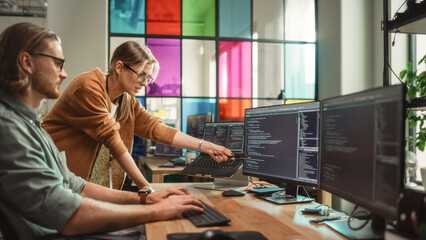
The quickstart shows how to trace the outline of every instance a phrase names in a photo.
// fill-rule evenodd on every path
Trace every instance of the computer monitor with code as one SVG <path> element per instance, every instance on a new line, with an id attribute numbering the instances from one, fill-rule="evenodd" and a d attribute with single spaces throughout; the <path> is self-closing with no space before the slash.
<path id="1" fill-rule="evenodd" d="M 203 138 L 204 126 L 206 122 L 211 122 L 212 120 L 212 114 L 198 114 L 196 115 L 188 115 L 187 118 L 187 123 L 186 132 L 187 134 L 196 138 Z"/>
<path id="2" fill-rule="evenodd" d="M 319 116 L 320 103 L 318 101 L 305 103 L 286 105 L 281 105 L 248 109 L 245 110 L 245 155 L 249 158 L 244 163 L 243 174 L 252 176 L 279 184 L 284 183 L 288 194 L 298 198 L 297 185 L 317 186 L 318 182 Z M 267 200 L 279 203 L 288 203 L 280 199 L 268 198 Z M 300 200 L 313 200 L 300 197 Z"/>
<path id="3" fill-rule="evenodd" d="M 321 124 L 320 155 L 321 161 L 320 176 L 320 188 L 365 208 L 371 211 L 374 215 L 389 219 L 398 219 L 398 197 L 402 189 L 403 179 L 404 129 L 405 119 L 404 98 L 405 100 L 404 85 L 377 88 L 347 95 L 324 99 L 321 106 Z M 378 232 L 373 230 L 369 224 L 363 231 L 350 231 L 347 222 L 329 224 L 339 232 L 350 238 L 359 238 L 358 234 L 366 234 L 367 238 L 382 237 L 383 235 L 376 236 Z M 372 223 L 372 226 L 384 226 L 383 219 L 381 223 L 377 221 Z M 367 235 L 369 230 L 372 235 Z M 375 216 L 374 220 L 380 219 Z"/>
<path id="4" fill-rule="evenodd" d="M 231 150 L 235 155 L 237 165 L 226 169 L 231 171 L 225 175 L 215 175 L 219 169 L 222 174 L 225 169 L 221 169 L 220 164 L 216 167 L 211 166 L 207 167 L 196 168 L 192 166 L 187 166 L 187 168 L 192 167 L 193 171 L 198 174 L 214 176 L 214 183 L 206 185 L 195 185 L 195 187 L 199 188 L 215 190 L 225 190 L 247 186 L 248 184 L 248 177 L 242 174 L 242 160 L 238 160 L 239 158 L 244 156 L 244 122 L 207 122 L 205 124 L 203 138 L 206 140 L 225 147 Z"/>

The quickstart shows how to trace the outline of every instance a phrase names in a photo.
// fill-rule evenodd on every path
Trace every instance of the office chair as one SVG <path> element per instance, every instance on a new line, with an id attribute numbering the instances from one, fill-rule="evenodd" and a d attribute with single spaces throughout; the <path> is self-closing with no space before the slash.
<path id="1" fill-rule="evenodd" d="M 2 232 L 3 238 L 5 240 L 11 240 L 18 239 L 16 232 L 13 229 L 10 225 L 6 220 L 4 215 L 2 211 L 0 211 L 0 231 Z"/>

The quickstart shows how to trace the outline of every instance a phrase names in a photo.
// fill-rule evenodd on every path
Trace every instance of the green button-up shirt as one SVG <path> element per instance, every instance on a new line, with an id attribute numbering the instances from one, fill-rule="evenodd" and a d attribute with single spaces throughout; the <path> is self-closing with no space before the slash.
<path id="1" fill-rule="evenodd" d="M 17 234 L 20 239 L 33 239 L 37 237 L 58 232 L 80 205 L 82 198 L 79 194 L 85 185 L 86 181 L 70 172 L 67 167 L 65 153 L 58 151 L 50 137 L 41 127 L 41 121 L 38 117 L 35 110 L 21 101 L 0 91 L 0 210 L 9 224 Z"/>

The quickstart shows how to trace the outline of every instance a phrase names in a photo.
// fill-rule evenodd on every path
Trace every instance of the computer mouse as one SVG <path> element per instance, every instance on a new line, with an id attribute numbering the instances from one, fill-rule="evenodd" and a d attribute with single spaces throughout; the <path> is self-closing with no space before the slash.
<path id="1" fill-rule="evenodd" d="M 229 233 L 225 232 L 221 230 L 215 230 L 211 229 L 213 230 L 207 230 L 202 233 L 201 234 L 197 239 L 198 240 L 238 240 Z"/>
<path id="2" fill-rule="evenodd" d="M 227 191 L 223 191 L 222 194 L 225 197 L 240 196 L 244 196 L 246 193 L 242 191 L 236 190 L 225 190 Z"/>

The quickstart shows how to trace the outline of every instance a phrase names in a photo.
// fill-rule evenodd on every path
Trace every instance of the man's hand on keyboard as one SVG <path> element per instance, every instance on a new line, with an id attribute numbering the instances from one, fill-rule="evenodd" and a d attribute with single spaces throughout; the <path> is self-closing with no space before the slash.
<path id="1" fill-rule="evenodd" d="M 204 205 L 197 199 L 191 195 L 173 195 L 168 198 L 161 201 L 151 206 L 155 207 L 155 220 L 165 220 L 173 218 L 179 215 L 184 212 L 189 211 L 197 211 L 202 212 L 204 209 Z"/>
<path id="2" fill-rule="evenodd" d="M 146 203 L 148 204 L 152 204 L 157 203 L 174 195 L 191 195 L 186 187 L 169 187 L 165 189 L 155 192 L 152 193 L 147 196 Z"/>

